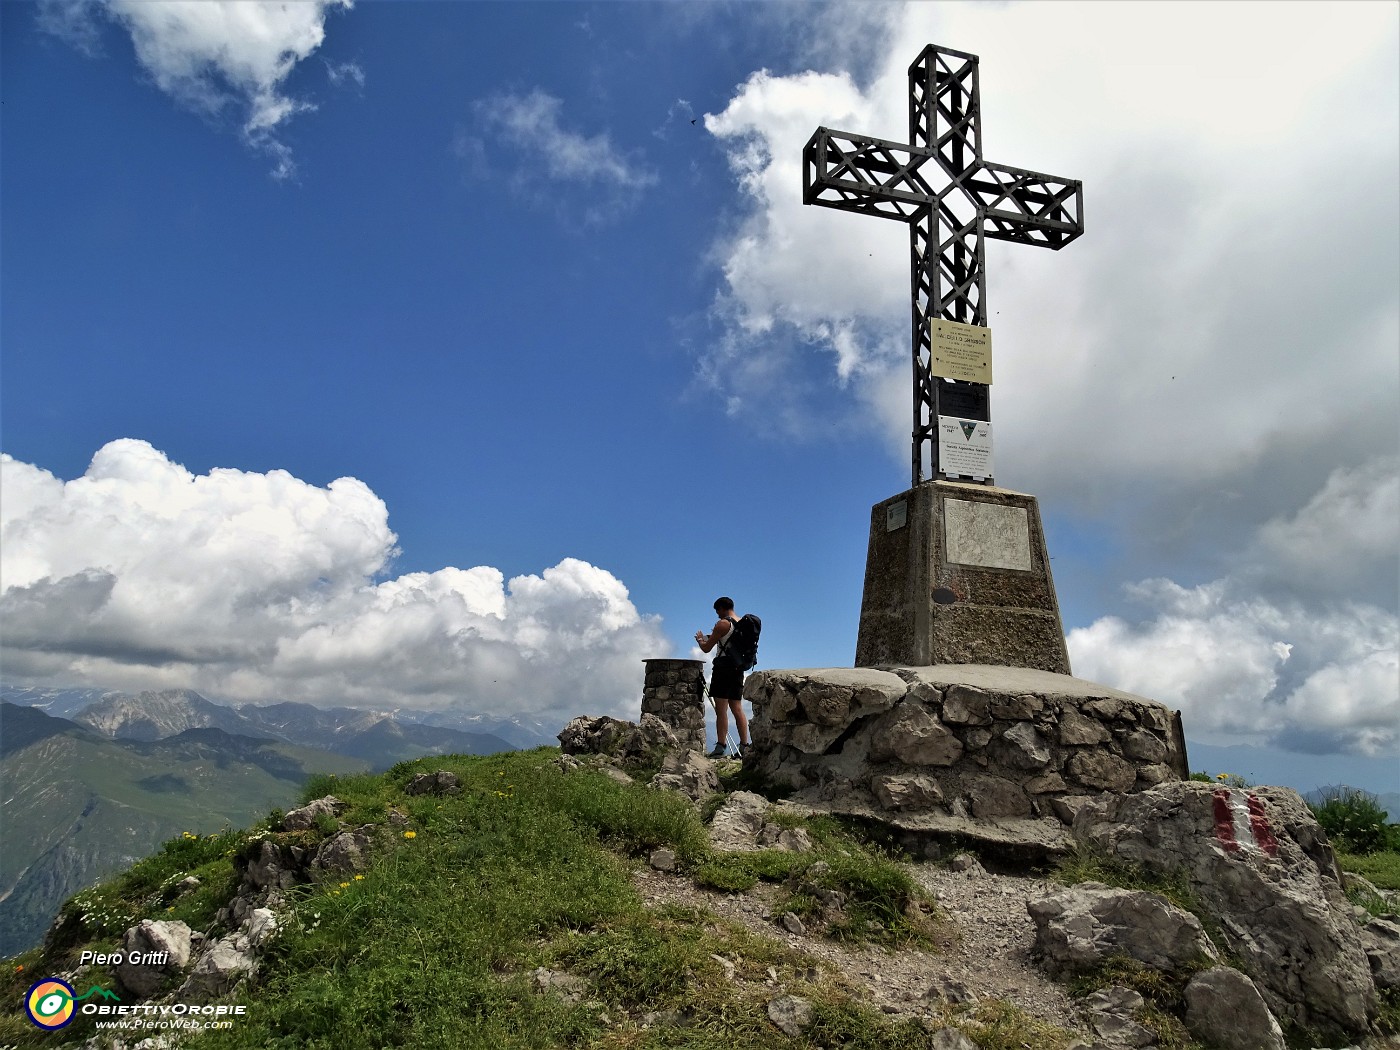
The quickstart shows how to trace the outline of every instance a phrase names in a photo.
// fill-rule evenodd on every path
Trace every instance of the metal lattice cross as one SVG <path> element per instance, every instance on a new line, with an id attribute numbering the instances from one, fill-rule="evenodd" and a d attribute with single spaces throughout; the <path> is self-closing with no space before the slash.
<path id="1" fill-rule="evenodd" d="M 980 99 L 977 56 L 929 44 L 909 68 L 909 144 L 901 144 L 820 127 L 804 147 L 804 202 L 907 222 L 910 228 L 913 362 L 913 484 L 945 475 L 938 462 L 937 422 L 941 402 L 946 414 L 990 421 L 988 387 L 978 384 L 937 379 L 932 373 L 930 321 L 937 318 L 986 327 L 985 237 L 1058 249 L 1082 234 L 1082 183 L 983 160 L 980 133 Z M 924 167 L 933 159 L 950 181 L 936 191 L 925 178 Z"/>

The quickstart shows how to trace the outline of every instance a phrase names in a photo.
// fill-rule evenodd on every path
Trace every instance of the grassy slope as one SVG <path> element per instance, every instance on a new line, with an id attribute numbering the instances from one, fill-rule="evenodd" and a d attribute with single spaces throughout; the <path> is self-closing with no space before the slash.
<path id="1" fill-rule="evenodd" d="M 183 830 L 206 834 L 226 826 L 242 827 L 272 807 L 293 801 L 311 771 L 350 772 L 366 768 L 362 761 L 281 744 L 254 745 L 241 740 L 233 750 L 198 741 L 139 743 L 107 740 L 81 731 L 56 733 L 6 755 L 0 765 L 4 844 L 0 859 L 0 953 L 11 953 L 37 941 L 65 897 L 148 854 L 167 838 Z"/>
<path id="2" fill-rule="evenodd" d="M 618 783 L 594 772 L 560 773 L 547 750 L 474 758 L 459 756 L 404 765 L 384 775 L 320 781 L 308 786 L 308 798 L 330 790 L 351 804 L 342 824 L 382 823 L 380 851 L 362 878 L 344 877 L 297 890 L 293 918 L 265 955 L 258 986 L 244 994 L 250 1012 L 229 1032 L 207 1033 L 195 1045 L 208 1048 L 513 1047 L 860 1047 L 876 1050 L 930 1046 L 930 1029 L 910 1022 L 896 1023 L 859 1002 L 837 972 L 695 909 L 647 909 L 631 885 L 628 870 L 657 845 L 671 846 L 687 869 L 728 879 L 796 874 L 794 859 L 759 853 L 744 861 L 713 856 L 695 809 L 679 796 Z M 233 856 L 266 831 L 177 841 L 115 882 L 72 903 L 67 945 L 51 958 L 21 957 L 24 974 L 0 973 L 0 1001 L 18 1002 L 29 978 L 65 970 L 85 944 L 111 943 L 125 925 L 142 916 L 179 918 L 211 932 L 214 911 L 233 883 Z M 901 868 L 831 827 L 817 827 L 818 849 L 796 864 L 829 863 L 825 878 L 851 896 L 852 929 L 893 942 L 928 942 L 930 912 Z M 1068 1036 L 1029 1020 L 1007 1003 L 984 1003 L 958 1021 L 984 1049 L 1063 1050 Z M 801 1038 L 789 1039 L 767 1020 L 771 968 L 783 989 L 814 1002 L 815 1023 Z M 463 778 L 464 792 L 455 798 L 407 797 L 401 789 L 414 771 L 449 768 Z M 588 996 L 573 1003 L 532 990 L 529 972 L 542 965 L 585 979 Z M 53 1047 L 55 1040 L 13 1015 L 0 1017 L 0 1043 Z M 197 899 L 169 900 L 168 886 L 192 871 L 206 882 Z M 90 970 L 77 983 L 111 985 L 106 973 Z M 386 823 L 391 807 L 409 817 L 403 829 Z M 86 1038 L 81 1017 L 67 1032 Z M 732 980 L 717 955 L 736 966 Z M 672 1024 L 650 1015 L 669 1010 Z"/>

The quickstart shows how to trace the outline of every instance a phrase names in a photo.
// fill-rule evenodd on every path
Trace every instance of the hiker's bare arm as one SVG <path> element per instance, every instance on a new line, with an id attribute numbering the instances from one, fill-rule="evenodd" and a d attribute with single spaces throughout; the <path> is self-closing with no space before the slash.
<path id="1" fill-rule="evenodd" d="M 709 653 L 714 647 L 728 632 L 732 627 L 731 621 L 722 618 L 716 624 L 714 629 L 708 637 L 699 632 L 695 634 L 695 639 L 702 652 Z"/>

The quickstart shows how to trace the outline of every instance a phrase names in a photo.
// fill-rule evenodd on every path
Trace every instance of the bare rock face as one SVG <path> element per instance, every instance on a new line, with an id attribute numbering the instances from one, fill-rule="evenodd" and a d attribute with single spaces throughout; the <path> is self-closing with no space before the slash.
<path id="1" fill-rule="evenodd" d="M 1138 793 L 1101 796 L 1078 809 L 1072 831 L 1080 842 L 1158 874 L 1184 873 L 1197 897 L 1218 924 L 1224 943 L 1218 946 L 1236 957 L 1277 1018 L 1333 1036 L 1354 1037 L 1364 1033 L 1378 1006 L 1372 968 L 1342 889 L 1335 859 L 1324 834 L 1300 797 L 1287 788 L 1263 787 L 1242 791 L 1189 781 L 1166 783 Z"/>
<path id="2" fill-rule="evenodd" d="M 1217 967 L 1194 976 L 1184 989 L 1185 1019 L 1188 1029 L 1202 1042 L 1222 1050 L 1284 1050 L 1285 1044 L 1281 1028 L 1254 984 L 1247 976 L 1229 967 Z"/>
<path id="3" fill-rule="evenodd" d="M 1116 889 L 1097 883 L 1083 883 L 1026 905 L 1036 928 L 1036 949 L 1051 973 L 1066 974 L 1092 969 L 1115 955 L 1124 955 L 1155 970 L 1177 971 L 1206 959 L 1216 960 L 1216 954 L 1198 919 L 1156 894 L 1144 891 Z"/>
<path id="4" fill-rule="evenodd" d="M 182 921 L 158 921 L 146 919 L 126 931 L 121 942 L 122 962 L 114 967 L 115 980 L 129 995 L 137 999 L 145 999 L 157 993 L 165 984 L 188 966 L 191 952 L 191 929 Z"/>

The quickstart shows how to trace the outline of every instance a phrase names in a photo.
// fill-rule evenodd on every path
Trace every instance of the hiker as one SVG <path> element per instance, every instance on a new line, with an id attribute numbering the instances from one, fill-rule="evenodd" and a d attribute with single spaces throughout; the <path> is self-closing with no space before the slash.
<path id="1" fill-rule="evenodd" d="M 733 600 L 727 597 L 719 597 L 713 606 L 719 618 L 709 636 L 698 630 L 694 639 L 705 654 L 719 648 L 711 667 L 710 696 L 715 709 L 716 725 L 716 745 L 709 757 L 720 758 L 727 754 L 728 715 L 732 712 L 739 737 L 739 758 L 749 744 L 748 722 L 742 707 L 744 672 L 753 666 L 756 658 L 759 619 L 749 614 L 742 618 L 746 625 L 750 620 L 753 626 L 740 630 L 741 619 L 735 616 Z"/>

